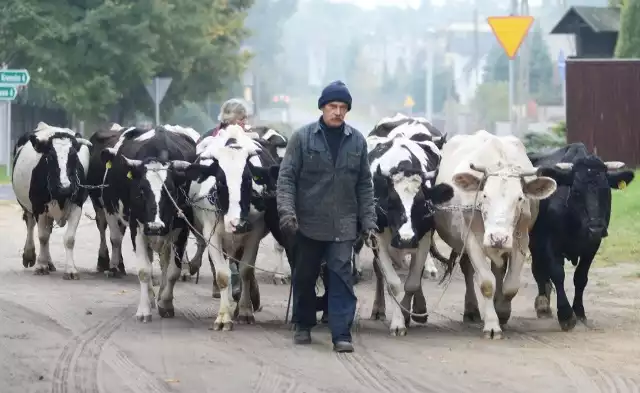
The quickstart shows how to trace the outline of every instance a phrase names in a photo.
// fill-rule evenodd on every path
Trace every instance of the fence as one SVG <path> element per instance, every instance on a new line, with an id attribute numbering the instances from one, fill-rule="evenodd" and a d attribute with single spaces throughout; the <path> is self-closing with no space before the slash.
<path id="1" fill-rule="evenodd" d="M 567 99 L 567 142 L 583 142 L 591 152 L 595 150 L 603 160 L 614 160 L 623 161 L 631 167 L 640 167 L 640 135 L 637 128 L 640 124 L 640 60 L 600 59 L 568 59 L 566 79 Z"/>

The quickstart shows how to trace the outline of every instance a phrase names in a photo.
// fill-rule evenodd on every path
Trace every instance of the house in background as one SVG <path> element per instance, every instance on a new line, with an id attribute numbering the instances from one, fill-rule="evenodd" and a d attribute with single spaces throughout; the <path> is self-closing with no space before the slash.
<path id="1" fill-rule="evenodd" d="M 569 34 L 575 36 L 576 54 L 576 58 L 613 58 L 619 30 L 620 28 L 620 9 L 616 7 L 597 7 L 575 6 L 569 9 L 551 31 L 551 34 Z"/>

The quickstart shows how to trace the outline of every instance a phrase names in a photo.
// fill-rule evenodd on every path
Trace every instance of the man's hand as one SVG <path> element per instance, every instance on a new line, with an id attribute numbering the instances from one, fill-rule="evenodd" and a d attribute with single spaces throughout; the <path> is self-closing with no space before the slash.
<path id="1" fill-rule="evenodd" d="M 282 219 L 280 223 L 280 227 L 284 234 L 288 236 L 294 236 L 297 234 L 298 230 L 298 225 L 297 218 L 294 216 L 287 216 Z"/>
<path id="2" fill-rule="evenodd" d="M 363 238 L 365 243 L 368 247 L 373 249 L 375 244 L 377 247 L 377 243 L 375 237 L 376 230 L 372 229 L 370 229 L 363 232 L 362 235 Z"/>

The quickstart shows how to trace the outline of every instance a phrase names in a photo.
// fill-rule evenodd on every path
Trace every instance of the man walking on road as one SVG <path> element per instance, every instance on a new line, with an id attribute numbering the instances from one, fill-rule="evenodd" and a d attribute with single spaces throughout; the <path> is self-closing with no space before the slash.
<path id="1" fill-rule="evenodd" d="M 336 80 L 324 88 L 318 102 L 318 108 L 323 111 L 320 119 L 296 131 L 290 139 L 281 165 L 277 187 L 277 202 L 281 228 L 291 236 L 296 236 L 294 271 L 292 275 L 293 293 L 293 321 L 296 326 L 294 340 L 295 344 L 307 344 L 311 342 L 310 330 L 317 324 L 315 283 L 319 273 L 322 261 L 326 261 L 329 287 L 328 292 L 329 323 L 335 352 L 352 352 L 353 348 L 350 330 L 354 319 L 357 299 L 354 292 L 351 262 L 353 244 L 359 230 L 369 239 L 377 229 L 374 205 L 372 179 L 369 167 L 366 140 L 361 133 L 343 122 L 352 104 L 352 98 L 345 84 Z"/>

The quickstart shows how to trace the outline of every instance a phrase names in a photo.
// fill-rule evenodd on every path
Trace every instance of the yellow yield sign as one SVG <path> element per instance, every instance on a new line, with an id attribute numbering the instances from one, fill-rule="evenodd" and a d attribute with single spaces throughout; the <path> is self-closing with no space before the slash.
<path id="1" fill-rule="evenodd" d="M 415 104 L 415 103 L 411 96 L 407 96 L 404 102 L 404 106 L 410 108 L 412 108 Z"/>
<path id="2" fill-rule="evenodd" d="M 496 16 L 492 17 L 488 17 L 487 20 L 492 29 L 495 36 L 509 58 L 513 59 L 527 34 L 534 20 L 533 16 Z"/>

